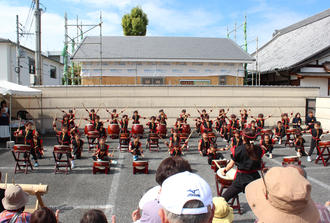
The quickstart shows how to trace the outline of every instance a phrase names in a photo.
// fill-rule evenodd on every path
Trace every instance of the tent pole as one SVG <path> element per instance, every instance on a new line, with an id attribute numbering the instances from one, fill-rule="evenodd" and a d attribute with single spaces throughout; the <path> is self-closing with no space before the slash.
<path id="1" fill-rule="evenodd" d="M 12 108 L 12 95 L 10 95 L 10 104 L 9 119 L 9 129 L 10 137 L 10 141 L 12 141 L 11 132 L 11 127 L 12 123 L 11 122 Z"/>

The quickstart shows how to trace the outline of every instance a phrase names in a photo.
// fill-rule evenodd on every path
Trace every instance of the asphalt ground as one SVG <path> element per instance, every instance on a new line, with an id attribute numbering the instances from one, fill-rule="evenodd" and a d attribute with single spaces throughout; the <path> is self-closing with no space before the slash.
<path id="1" fill-rule="evenodd" d="M 82 159 L 75 161 L 76 168 L 67 175 L 61 173 L 54 175 L 54 160 L 52 155 L 53 145 L 57 144 L 55 138 L 48 137 L 44 139 L 45 157 L 39 161 L 40 166 L 28 174 L 20 173 L 14 174 L 14 160 L 10 151 L 4 148 L 0 148 L 0 170 L 3 174 L 8 173 L 8 182 L 35 184 L 46 184 L 50 187 L 47 194 L 43 196 L 45 204 L 53 209 L 60 209 L 60 222 L 79 222 L 84 212 L 90 209 L 95 208 L 103 210 L 110 221 L 112 215 L 117 215 L 117 222 L 127 223 L 132 222 L 131 217 L 132 211 L 137 208 L 138 203 L 144 192 L 157 184 L 155 181 L 155 172 L 160 162 L 169 155 L 164 144 L 162 142 L 160 152 L 153 152 L 145 151 L 145 160 L 149 160 L 149 174 L 139 174 L 133 175 L 132 168 L 132 157 L 131 153 L 115 151 L 114 158 L 119 163 L 111 166 L 110 174 L 92 174 L 92 154 L 87 151 L 87 145 L 85 145 Z M 301 160 L 312 186 L 312 197 L 315 202 L 324 204 L 330 197 L 330 174 L 329 176 L 330 165 L 325 167 L 320 163 L 316 164 L 307 162 L 304 156 Z M 191 138 L 189 143 L 190 147 L 183 157 L 189 161 L 193 169 L 193 171 L 203 177 L 210 185 L 213 191 L 213 196 L 216 196 L 216 190 L 214 172 L 211 170 L 206 157 L 201 157 L 197 151 L 197 145 L 199 137 Z M 296 155 L 294 148 L 285 147 L 284 145 L 276 145 L 273 151 L 273 159 L 263 157 L 267 167 L 280 166 L 284 156 Z M 235 222 L 254 222 L 255 216 L 251 211 L 246 201 L 244 193 L 239 195 L 243 212 L 242 216 L 235 212 Z M 111 148 L 117 148 L 118 144 L 118 140 L 108 140 L 108 143 Z M 310 136 L 303 136 L 306 140 L 305 148 L 308 152 L 310 141 Z M 30 197 L 29 206 L 33 206 L 36 198 Z M 230 152 L 228 151 L 222 153 L 228 160 L 230 157 Z M 218 146 L 224 146 L 225 142 L 218 138 Z M 145 145 L 145 139 L 142 139 L 143 145 Z"/>

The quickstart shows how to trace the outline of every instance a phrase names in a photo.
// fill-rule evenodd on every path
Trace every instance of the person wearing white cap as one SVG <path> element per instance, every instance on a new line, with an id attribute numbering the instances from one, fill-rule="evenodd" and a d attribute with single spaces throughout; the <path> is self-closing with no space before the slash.
<path id="1" fill-rule="evenodd" d="M 163 182 L 161 191 L 159 199 L 161 207 L 162 207 L 159 212 L 160 217 L 163 223 L 211 223 L 214 215 L 214 210 L 212 198 L 212 192 L 210 187 L 206 181 L 196 174 L 191 173 L 186 171 L 181 173 L 176 174 L 168 178 Z"/>

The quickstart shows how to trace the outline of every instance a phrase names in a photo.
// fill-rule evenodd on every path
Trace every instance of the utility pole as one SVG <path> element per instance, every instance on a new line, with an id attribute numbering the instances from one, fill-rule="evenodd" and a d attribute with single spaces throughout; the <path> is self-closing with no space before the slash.
<path id="1" fill-rule="evenodd" d="M 68 85 L 68 30 L 67 19 L 67 15 L 66 11 L 64 16 L 65 22 L 65 36 L 64 43 L 65 41 L 64 46 L 63 58 L 64 64 L 64 85 Z"/>
<path id="2" fill-rule="evenodd" d="M 41 51 L 41 11 L 39 3 L 39 0 L 35 0 L 35 35 L 36 41 L 35 60 L 36 79 L 37 78 L 36 84 L 41 85 L 42 85 L 42 70 Z"/>
<path id="3" fill-rule="evenodd" d="M 16 32 L 17 36 L 16 51 L 16 59 L 17 65 L 15 71 L 17 74 L 17 84 L 20 84 L 20 55 L 21 57 L 20 52 L 20 32 L 19 17 L 20 16 L 16 15 Z"/>

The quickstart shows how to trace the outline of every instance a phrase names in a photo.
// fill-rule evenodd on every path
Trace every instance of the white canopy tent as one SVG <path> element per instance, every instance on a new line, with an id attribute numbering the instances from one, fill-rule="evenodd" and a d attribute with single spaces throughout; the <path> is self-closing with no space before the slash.
<path id="1" fill-rule="evenodd" d="M 41 95 L 42 91 L 41 90 L 35 89 L 25 86 L 20 85 L 10 82 L 4 80 L 0 80 L 0 94 L 3 95 L 9 95 L 10 97 L 10 113 L 11 111 L 11 107 L 12 103 L 11 102 L 12 96 L 37 96 Z M 10 124 L 11 122 L 11 114 L 10 116 Z M 10 134 L 10 142 L 11 140 L 11 132 Z"/>

